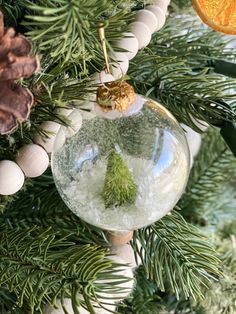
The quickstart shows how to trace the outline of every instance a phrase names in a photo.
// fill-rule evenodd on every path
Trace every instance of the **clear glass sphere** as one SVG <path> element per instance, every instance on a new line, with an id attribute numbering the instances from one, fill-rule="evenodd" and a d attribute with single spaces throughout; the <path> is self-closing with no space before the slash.
<path id="1" fill-rule="evenodd" d="M 189 176 L 190 162 L 188 145 L 183 130 L 171 113 L 158 103 L 142 96 L 138 95 L 137 110 L 129 110 L 128 114 L 110 116 L 106 117 L 106 113 L 98 111 L 97 115 L 88 114 L 83 120 L 81 129 L 72 137 L 65 127 L 61 127 L 56 139 L 52 156 L 52 167 L 55 183 L 62 198 L 68 207 L 78 216 L 85 221 L 100 228 L 115 231 L 121 231 L 134 230 L 149 225 L 158 220 L 171 211 L 183 193 Z M 131 173 L 137 187 L 137 194 L 134 202 L 127 204 L 106 206 L 102 195 L 105 182 L 109 154 L 114 148 L 122 158 Z"/>

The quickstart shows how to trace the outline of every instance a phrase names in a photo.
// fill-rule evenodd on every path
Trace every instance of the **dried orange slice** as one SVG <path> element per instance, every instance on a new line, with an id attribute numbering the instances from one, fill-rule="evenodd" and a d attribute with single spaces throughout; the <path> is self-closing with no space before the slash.
<path id="1" fill-rule="evenodd" d="M 236 0 L 192 0 L 193 5 L 198 14 L 202 21 L 215 30 L 222 32 L 226 34 L 236 34 Z"/>

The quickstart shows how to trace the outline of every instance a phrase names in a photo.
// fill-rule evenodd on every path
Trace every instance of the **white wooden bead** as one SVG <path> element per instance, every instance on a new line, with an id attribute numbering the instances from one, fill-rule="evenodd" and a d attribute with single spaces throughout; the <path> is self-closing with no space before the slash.
<path id="1" fill-rule="evenodd" d="M 146 9 L 142 10 L 141 10 L 136 13 L 136 20 L 137 22 L 141 22 L 145 24 L 150 30 L 151 33 L 154 33 L 158 27 L 158 23 L 157 18 L 155 14 L 149 10 L 144 10 Z"/>
<path id="2" fill-rule="evenodd" d="M 95 112 L 94 108 L 90 111 L 86 111 L 82 110 L 80 112 L 82 117 L 82 121 L 84 119 L 89 120 L 95 117 L 96 116 L 96 112 Z M 92 105 L 94 106 L 94 104 Z"/>
<path id="3" fill-rule="evenodd" d="M 49 165 L 49 158 L 47 153 L 41 146 L 34 144 L 30 144 L 28 145 L 24 145 L 18 152 L 18 154 L 16 158 L 16 162 L 22 170 L 24 173 L 26 177 L 28 177 L 32 178 L 37 177 L 43 174 L 48 167 Z"/>
<path id="4" fill-rule="evenodd" d="M 186 125 L 185 124 L 181 124 L 181 125 L 185 132 L 184 131 L 188 144 L 190 153 L 190 157 L 191 167 L 193 164 L 194 158 L 196 157 L 200 149 L 201 145 L 201 135 Z"/>
<path id="5" fill-rule="evenodd" d="M 167 11 L 167 9 L 170 2 L 169 0 L 155 0 L 153 3 L 153 5 L 160 7 L 163 11 L 165 14 Z"/>
<path id="6" fill-rule="evenodd" d="M 109 299 L 110 300 L 105 301 L 104 299 L 103 304 L 104 302 L 103 306 L 107 309 L 102 308 L 94 307 L 96 312 L 96 314 L 108 314 L 115 313 L 116 306 L 115 305 L 107 304 L 105 303 L 110 303 L 113 301 Z M 79 308 L 80 314 L 89 314 L 92 313 L 88 311 L 81 307 Z M 71 313 L 73 314 L 73 312 Z"/>
<path id="7" fill-rule="evenodd" d="M 129 61 L 127 55 L 123 52 L 114 52 L 111 56 L 112 60 L 111 67 L 112 74 L 115 79 L 115 80 L 119 79 L 127 73 L 129 66 Z"/>
<path id="8" fill-rule="evenodd" d="M 111 254 L 114 254 L 118 256 L 122 259 L 128 264 L 132 267 L 136 267 L 136 263 L 133 249 L 130 244 L 124 244 L 120 245 L 116 245 L 112 246 L 110 250 Z"/>
<path id="9" fill-rule="evenodd" d="M 43 311 L 44 314 L 65 314 L 65 313 L 60 302 L 59 303 L 59 299 L 57 302 L 57 306 L 58 308 L 56 309 L 53 307 L 49 305 L 45 306 L 44 310 Z M 66 309 L 66 311 L 70 314 L 74 314 L 73 307 L 72 309 L 71 299 L 67 298 L 66 298 L 62 301 L 64 301 L 64 305 Z"/>
<path id="10" fill-rule="evenodd" d="M 15 162 L 7 160 L 2 160 L 4 161 L 0 161 L 0 195 L 11 195 L 19 191 L 22 187 L 24 183 L 24 175 L 21 169 Z"/>
<path id="11" fill-rule="evenodd" d="M 57 110 L 56 108 L 56 113 L 63 116 L 67 117 L 70 113 L 72 113 L 74 109 L 64 108 L 58 108 Z"/>
<path id="12" fill-rule="evenodd" d="M 83 117 L 84 113 L 88 113 L 93 112 L 94 106 L 95 101 L 96 103 L 96 93 L 94 93 L 95 95 L 94 99 L 92 102 L 91 99 L 87 100 L 82 103 L 80 107 L 81 109 L 80 108 L 80 112 L 81 114 L 83 119 Z"/>
<path id="13" fill-rule="evenodd" d="M 82 125 L 82 116 L 79 109 L 74 109 L 72 113 L 68 116 L 69 123 L 70 123 L 68 127 L 66 129 L 66 136 L 67 138 L 72 136 L 78 132 Z"/>
<path id="14" fill-rule="evenodd" d="M 197 119 L 190 115 L 191 117 L 192 122 L 203 132 L 204 132 L 208 129 L 209 125 L 207 122 L 200 120 Z"/>
<path id="15" fill-rule="evenodd" d="M 139 46 L 138 41 L 134 34 L 130 32 L 127 32 L 122 34 L 123 37 L 119 40 L 117 40 L 114 44 L 115 47 L 121 48 L 127 50 L 125 53 L 130 61 L 136 54 L 137 54 Z"/>
<path id="16" fill-rule="evenodd" d="M 156 17 L 158 22 L 158 26 L 156 30 L 157 31 L 161 29 L 165 24 L 166 19 L 165 14 L 165 13 L 162 9 L 157 6 L 153 5 L 150 5 L 145 8 L 148 10 L 149 10 L 154 13 Z"/>
<path id="17" fill-rule="evenodd" d="M 46 306 L 44 309 L 43 313 L 46 314 L 65 314 L 63 309 L 61 303 L 57 302 L 60 304 L 57 304 L 58 308 L 56 309 L 55 309 L 51 306 Z M 103 305 L 107 310 L 100 308 L 95 307 L 96 314 L 110 314 L 113 312 L 115 312 L 116 306 L 114 305 L 109 305 L 105 304 Z M 64 300 L 64 306 L 69 314 L 74 314 L 74 312 L 72 306 L 71 299 L 67 298 L 65 299 Z M 88 314 L 91 312 L 89 312 L 80 306 L 79 309 L 80 314 Z M 109 300 L 103 302 L 106 303 L 112 303 L 113 301 L 109 299 Z M 83 299 L 82 296 L 81 299 Z"/>
<path id="18" fill-rule="evenodd" d="M 147 25 L 142 22 L 134 22 L 130 24 L 130 31 L 134 34 L 138 41 L 139 45 L 139 49 L 141 49 L 147 46 L 151 40 L 151 32 Z"/>
<path id="19" fill-rule="evenodd" d="M 60 149 L 62 148 L 65 143 L 66 139 L 66 131 L 67 127 L 65 126 L 61 126 L 61 127 L 58 133 L 58 136 L 56 136 L 53 147 L 53 152 L 55 153 Z"/>
<path id="20" fill-rule="evenodd" d="M 132 269 L 133 268 L 128 265 L 125 265 L 124 267 L 123 265 L 117 268 L 120 269 L 117 271 L 116 269 L 116 274 L 120 276 L 123 276 L 130 280 L 126 282 L 118 283 L 118 280 L 111 281 L 112 286 L 116 286 L 120 288 L 120 290 L 118 294 L 114 294 L 114 298 L 116 298 L 117 302 L 122 300 L 129 296 L 133 289 L 134 285 L 134 275 Z M 113 261 L 115 263 L 122 264 L 126 264 L 126 263 L 123 259 L 116 255 L 112 256 L 110 256 L 109 259 Z M 103 282 L 99 280 L 98 282 L 100 283 Z M 104 293 L 104 299 L 106 295 Z M 105 281 L 108 282 L 108 280 Z"/>
<path id="21" fill-rule="evenodd" d="M 48 133 L 48 137 L 42 135 L 38 133 L 35 134 L 34 138 L 34 142 L 39 145 L 43 147 L 48 153 L 50 153 L 52 152 L 55 139 L 57 133 L 60 127 L 60 124 L 57 123 L 52 121 L 45 121 L 40 126 L 42 130 Z"/>

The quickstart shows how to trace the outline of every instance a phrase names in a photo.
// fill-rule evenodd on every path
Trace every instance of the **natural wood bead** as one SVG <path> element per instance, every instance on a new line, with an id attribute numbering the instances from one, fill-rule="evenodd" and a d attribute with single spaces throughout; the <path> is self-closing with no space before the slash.
<path id="1" fill-rule="evenodd" d="M 170 2 L 169 0 L 155 0 L 153 3 L 153 5 L 160 7 L 163 11 L 165 13 L 167 12 L 168 4 L 169 6 Z"/>
<path id="2" fill-rule="evenodd" d="M 133 59 L 137 53 L 138 51 L 139 46 L 138 41 L 134 34 L 130 32 L 127 32 L 122 34 L 123 37 L 115 42 L 114 44 L 114 48 L 115 47 L 121 48 L 126 50 L 125 53 L 127 56 L 129 60 Z"/>
<path id="3" fill-rule="evenodd" d="M 7 160 L 2 160 L 4 161 L 0 161 L 0 194 L 3 195 L 11 195 L 19 191 L 22 187 L 24 183 L 24 175 L 21 169 L 15 162 Z"/>
<path id="4" fill-rule="evenodd" d="M 129 66 L 129 61 L 127 56 L 126 53 L 122 52 L 114 52 L 111 56 L 112 61 L 111 66 L 111 70 L 112 74 L 115 79 L 115 80 L 119 79 L 127 73 Z"/>
<path id="5" fill-rule="evenodd" d="M 110 253 L 113 254 L 114 254 L 121 258 L 128 264 L 132 267 L 136 267 L 137 266 L 136 263 L 133 249 L 130 244 L 124 244 L 120 245 L 113 245 L 110 250 Z"/>
<path id="6" fill-rule="evenodd" d="M 149 10 L 146 10 L 145 9 L 138 11 L 136 14 L 136 20 L 137 22 L 141 22 L 145 24 L 150 30 L 151 33 L 154 33 L 158 27 L 158 23 L 157 18 L 155 14 Z"/>
<path id="7" fill-rule="evenodd" d="M 68 116 L 69 124 L 69 125 L 66 129 L 66 137 L 70 137 L 77 133 L 81 127 L 82 125 L 82 116 L 79 109 L 74 109 L 72 113 Z"/>
<path id="8" fill-rule="evenodd" d="M 196 157 L 200 149 L 201 145 L 201 135 L 186 125 L 185 124 L 181 124 L 181 125 L 185 132 L 185 136 L 187 140 L 190 152 L 190 157 L 191 155 L 192 159 Z"/>
<path id="9" fill-rule="evenodd" d="M 159 7 L 155 5 L 150 5 L 145 8 L 148 10 L 149 10 L 154 13 L 156 17 L 158 22 L 158 26 L 156 30 L 157 31 L 161 29 L 164 25 L 166 20 L 165 12 Z"/>
<path id="10" fill-rule="evenodd" d="M 66 117 L 72 113 L 74 109 L 70 108 L 58 108 L 57 110 L 56 108 L 56 113 L 58 114 Z"/>
<path id="11" fill-rule="evenodd" d="M 134 34 L 138 41 L 139 45 L 139 49 L 141 49 L 147 46 L 151 40 L 151 32 L 147 25 L 142 22 L 134 22 L 130 24 L 130 31 Z"/>
<path id="12" fill-rule="evenodd" d="M 107 236 L 109 241 L 114 245 L 118 245 L 125 244 L 132 240 L 133 236 L 133 231 L 129 231 L 131 232 L 107 232 Z"/>
<path id="13" fill-rule="evenodd" d="M 49 153 L 51 153 L 52 152 L 55 139 L 55 138 L 60 127 L 60 124 L 57 123 L 52 121 L 45 121 L 40 126 L 42 130 L 48 133 L 48 137 L 44 136 L 43 135 L 43 134 L 36 133 L 33 139 L 35 143 L 41 146 Z"/>
<path id="14" fill-rule="evenodd" d="M 49 165 L 49 158 L 47 153 L 41 146 L 34 144 L 30 144 L 24 146 L 20 149 L 16 158 L 16 162 L 20 167 L 24 173 L 26 177 L 30 177 L 32 178 L 37 177 L 43 174 L 48 167 Z"/>

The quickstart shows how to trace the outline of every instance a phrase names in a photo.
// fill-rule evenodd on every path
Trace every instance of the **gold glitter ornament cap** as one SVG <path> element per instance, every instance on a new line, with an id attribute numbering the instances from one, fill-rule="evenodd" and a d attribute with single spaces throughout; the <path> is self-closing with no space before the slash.
<path id="1" fill-rule="evenodd" d="M 116 110 L 119 112 L 125 112 L 136 100 L 136 95 L 133 87 L 125 81 L 115 81 L 113 82 L 108 82 L 98 87 L 97 92 L 97 103 L 103 111 L 107 112 L 112 110 Z"/>

